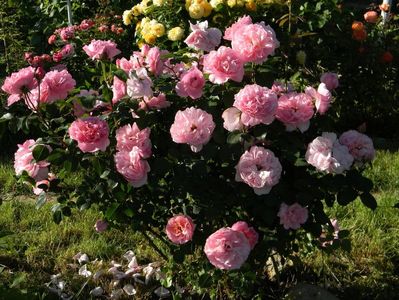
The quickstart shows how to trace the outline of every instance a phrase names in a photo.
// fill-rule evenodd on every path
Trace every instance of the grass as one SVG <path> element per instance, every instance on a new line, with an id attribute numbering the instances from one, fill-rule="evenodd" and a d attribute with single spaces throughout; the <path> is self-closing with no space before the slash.
<path id="1" fill-rule="evenodd" d="M 12 291 L 16 293 L 22 289 L 28 289 L 28 299 L 34 295 L 39 298 L 40 287 L 49 280 L 51 274 L 67 272 L 68 264 L 72 262 L 72 257 L 79 251 L 87 253 L 90 257 L 109 261 L 113 259 L 120 260 L 122 254 L 131 249 L 135 251 L 142 262 L 154 261 L 157 257 L 140 235 L 128 228 L 122 231 L 114 229 L 98 234 L 93 229 L 93 223 L 102 216 L 95 208 L 84 212 L 75 211 L 71 217 L 66 219 L 59 225 L 54 224 L 51 217 L 51 203 L 46 204 L 39 212 L 35 209 L 33 200 L 21 195 L 31 192 L 16 182 L 10 163 L 0 162 L 0 193 L 6 201 L 0 207 L 0 232 L 11 232 L 9 236 L 0 239 L 0 264 L 8 266 L 0 274 L 0 299 L 15 299 L 12 297 L 2 298 L 2 286 L 10 287 L 17 278 L 23 278 Z M 399 200 L 399 154 L 383 150 L 378 152 L 373 167 L 366 170 L 366 175 L 376 183 L 374 192 L 379 205 L 375 212 L 368 209 L 358 200 L 345 207 L 337 206 L 328 209 L 328 215 L 339 220 L 341 229 L 349 229 L 352 247 L 350 252 L 339 250 L 331 254 L 316 250 L 302 257 L 302 265 L 295 267 L 294 272 L 295 280 L 308 282 L 326 287 L 341 299 L 395 299 L 399 293 L 399 210 L 393 207 Z"/>

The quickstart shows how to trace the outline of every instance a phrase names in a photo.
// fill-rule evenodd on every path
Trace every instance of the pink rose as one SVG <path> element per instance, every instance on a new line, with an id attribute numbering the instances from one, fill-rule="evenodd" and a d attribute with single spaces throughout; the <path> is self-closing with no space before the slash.
<path id="1" fill-rule="evenodd" d="M 104 220 L 97 220 L 94 226 L 95 231 L 99 233 L 104 232 L 106 229 L 107 231 L 108 226 L 108 222 Z"/>
<path id="2" fill-rule="evenodd" d="M 203 92 L 203 88 L 205 85 L 205 80 L 203 74 L 196 66 L 192 66 L 187 72 L 183 73 L 180 79 L 175 88 L 177 93 L 180 97 L 189 97 L 193 99 L 197 99 L 201 97 Z"/>
<path id="3" fill-rule="evenodd" d="M 204 247 L 204 251 L 211 264 L 220 269 L 229 270 L 239 269 L 248 258 L 251 248 L 248 240 L 242 232 L 236 231 L 230 228 L 221 228 L 208 237 Z"/>
<path id="4" fill-rule="evenodd" d="M 278 215 L 280 218 L 280 224 L 282 224 L 285 229 L 293 229 L 295 230 L 300 228 L 300 226 L 306 222 L 308 218 L 308 209 L 304 207 L 303 207 L 297 203 L 294 204 L 289 206 L 287 204 L 283 203 L 282 203 L 279 210 Z"/>
<path id="5" fill-rule="evenodd" d="M 90 44 L 83 47 L 83 49 L 89 57 L 93 59 L 94 60 L 111 59 L 115 56 L 121 53 L 121 52 L 118 48 L 117 50 L 117 46 L 114 42 L 107 40 L 109 41 L 97 40 L 92 40 Z"/>
<path id="6" fill-rule="evenodd" d="M 290 82 L 286 83 L 278 82 L 280 81 L 275 81 L 272 86 L 271 89 L 271 90 L 279 96 L 284 95 L 282 94 L 290 93 L 294 91 L 294 88 Z"/>
<path id="7" fill-rule="evenodd" d="M 124 176 L 124 177 L 132 186 L 137 188 L 142 186 L 146 184 L 148 176 L 147 174 L 150 170 L 150 167 L 147 161 L 141 157 L 139 147 L 133 147 L 132 151 L 120 151 L 116 153 L 114 157 L 117 171 Z"/>
<path id="8" fill-rule="evenodd" d="M 176 215 L 168 220 L 166 227 L 166 233 L 168 237 L 173 243 L 178 244 L 183 244 L 188 242 L 192 239 L 195 227 L 195 226 L 192 220 L 189 216 L 181 215 Z"/>
<path id="9" fill-rule="evenodd" d="M 278 159 L 273 152 L 262 147 L 256 146 L 252 146 L 249 150 L 245 151 L 236 167 L 236 175 L 235 180 L 238 182 L 244 182 L 254 189 L 254 192 L 258 195 L 268 194 L 274 185 L 278 184 L 282 171 L 282 167 Z"/>
<path id="10" fill-rule="evenodd" d="M 48 176 L 48 171 L 49 173 L 48 167 L 50 163 L 46 161 L 40 161 L 38 162 L 34 161 L 33 154 L 32 152 L 36 145 L 36 141 L 32 139 L 27 140 L 22 144 L 18 144 L 18 149 L 15 154 L 14 167 L 17 176 L 21 175 L 25 170 L 28 174 L 28 175 L 38 182 L 39 181 L 46 180 Z M 48 149 L 51 150 L 51 148 Z"/>
<path id="11" fill-rule="evenodd" d="M 7 105 L 9 106 L 20 100 L 22 96 L 30 91 L 36 87 L 38 83 L 35 77 L 35 69 L 31 67 L 27 67 L 22 69 L 17 72 L 12 73 L 8 78 L 7 76 L 1 88 L 2 90 L 10 95 L 8 99 Z"/>
<path id="12" fill-rule="evenodd" d="M 50 184 L 50 181 L 46 179 L 44 180 L 38 181 L 33 188 L 33 192 L 35 195 L 39 195 L 46 192 Z"/>
<path id="13" fill-rule="evenodd" d="M 162 73 L 164 66 L 164 62 L 162 58 L 161 57 L 169 52 L 167 51 L 161 50 L 157 47 L 153 47 L 149 49 L 147 54 L 145 58 L 145 62 L 149 71 L 153 73 L 156 77 Z"/>
<path id="14" fill-rule="evenodd" d="M 197 50 L 201 50 L 209 52 L 215 49 L 219 45 L 221 40 L 222 34 L 220 30 L 216 28 L 208 28 L 208 21 L 204 21 L 196 24 L 196 25 L 190 23 L 190 28 L 192 32 L 190 34 L 184 41 L 189 47 Z"/>
<path id="15" fill-rule="evenodd" d="M 244 74 L 244 70 L 243 63 L 237 55 L 235 51 L 230 48 L 222 46 L 216 51 L 212 51 L 208 54 L 204 56 L 203 63 L 203 68 L 204 72 L 210 74 L 209 79 L 212 83 L 218 84 L 222 84 L 226 82 L 230 79 L 237 82 L 241 82 L 243 78 Z"/>
<path id="16" fill-rule="evenodd" d="M 54 34 L 52 35 L 48 38 L 48 44 L 51 45 L 55 43 L 57 39 L 57 36 Z"/>
<path id="17" fill-rule="evenodd" d="M 226 130 L 230 131 L 230 132 L 243 129 L 244 125 L 241 120 L 241 111 L 238 109 L 234 107 L 230 107 L 223 112 L 222 117 L 224 121 L 223 126 Z"/>
<path id="18" fill-rule="evenodd" d="M 278 107 L 276 115 L 277 119 L 285 124 L 287 131 L 292 131 L 298 128 L 301 132 L 305 132 L 309 128 L 310 120 L 314 114 L 312 98 L 308 95 L 304 93 L 300 93 L 292 92 L 281 96 L 278 101 Z"/>
<path id="19" fill-rule="evenodd" d="M 152 81 L 148 76 L 147 72 L 145 68 L 141 68 L 129 74 L 131 75 L 127 81 L 127 93 L 132 99 L 136 99 L 146 97 L 150 98 L 153 94 L 152 87 Z"/>
<path id="20" fill-rule="evenodd" d="M 308 87 L 305 89 L 305 93 L 309 96 L 315 99 L 316 112 L 317 112 L 321 115 L 325 114 L 329 108 L 332 96 L 330 91 L 329 91 L 324 83 L 321 83 L 319 86 L 317 91 L 312 87 Z"/>
<path id="21" fill-rule="evenodd" d="M 75 120 L 69 127 L 68 132 L 70 136 L 73 140 L 77 141 L 79 149 L 86 154 L 88 152 L 92 153 L 98 151 L 105 151 L 108 146 L 110 142 L 108 137 L 109 133 L 109 128 L 107 122 L 103 120 L 98 117 L 88 117 Z"/>
<path id="22" fill-rule="evenodd" d="M 252 250 L 256 244 L 257 244 L 259 236 L 258 234 L 253 227 L 249 227 L 247 223 L 243 221 L 239 221 L 235 223 L 234 223 L 231 228 L 232 229 L 243 233 L 247 239 L 251 248 Z"/>
<path id="23" fill-rule="evenodd" d="M 266 61 L 269 55 L 273 55 L 275 50 L 275 49 L 279 47 L 279 42 L 276 37 L 274 30 L 270 26 L 266 26 L 263 21 L 262 23 L 251 24 L 239 27 L 235 30 L 232 36 L 232 48 L 243 62 L 252 62 L 258 64 L 260 64 Z"/>
<path id="24" fill-rule="evenodd" d="M 335 133 L 329 133 L 325 132 L 320 136 L 313 140 L 308 146 L 307 151 L 305 157 L 307 162 L 315 167 L 320 171 L 325 171 L 328 173 L 342 174 L 345 170 L 349 170 L 353 162 L 353 156 L 349 152 L 348 147 L 340 144 L 337 138 Z"/>
<path id="25" fill-rule="evenodd" d="M 364 20 L 369 23 L 374 23 L 374 24 L 378 22 L 379 14 L 375 11 L 367 11 L 364 15 Z"/>
<path id="26" fill-rule="evenodd" d="M 325 84 L 327 89 L 331 91 L 335 89 L 339 86 L 339 83 L 338 74 L 329 72 L 322 74 L 320 78 L 320 82 Z"/>
<path id="27" fill-rule="evenodd" d="M 113 80 L 113 84 L 112 88 L 113 94 L 112 103 L 114 104 L 118 102 L 124 97 L 126 96 L 127 92 L 127 86 L 125 82 L 117 77 L 118 76 L 114 76 Z"/>
<path id="28" fill-rule="evenodd" d="M 69 27 L 62 28 L 60 31 L 60 36 L 63 41 L 68 41 L 68 40 L 73 38 L 74 36 L 75 31 L 73 26 L 69 26 Z"/>
<path id="29" fill-rule="evenodd" d="M 122 58 L 120 59 L 116 59 L 116 64 L 118 68 L 123 70 L 127 74 L 129 74 L 130 71 L 134 69 L 134 64 L 132 60 L 133 59 L 127 60 L 126 58 Z"/>
<path id="30" fill-rule="evenodd" d="M 225 30 L 225 33 L 223 38 L 227 40 L 232 40 L 235 33 L 236 32 L 240 30 L 241 28 L 246 26 L 252 24 L 252 20 L 250 16 L 243 16 L 234 23 L 229 27 Z"/>
<path id="31" fill-rule="evenodd" d="M 134 147 L 138 147 L 138 151 L 142 158 L 148 158 L 152 155 L 151 149 L 152 145 L 150 139 L 150 132 L 151 132 L 150 128 L 146 128 L 141 131 L 135 122 L 133 125 L 128 124 L 116 130 L 116 136 L 117 144 L 116 149 L 119 151 L 126 151 L 130 152 Z"/>
<path id="32" fill-rule="evenodd" d="M 277 95 L 269 89 L 265 87 L 262 87 L 256 84 L 247 85 L 242 89 L 235 96 L 234 106 L 239 109 L 242 113 L 241 117 L 241 121 L 244 125 L 249 126 L 254 126 L 261 123 L 264 124 L 269 124 L 273 122 L 278 105 Z"/>
<path id="33" fill-rule="evenodd" d="M 143 102 L 142 100 L 139 104 L 140 109 L 145 110 L 152 110 L 150 109 L 159 110 L 170 106 L 171 104 L 170 102 L 166 100 L 166 98 L 165 94 L 162 93 L 158 95 L 158 96 L 150 98 L 144 97 Z"/>
<path id="34" fill-rule="evenodd" d="M 189 107 L 183 111 L 179 111 L 176 113 L 174 122 L 171 126 L 170 131 L 173 141 L 177 143 L 185 143 L 190 145 L 193 152 L 198 152 L 202 149 L 203 145 L 208 143 L 210 139 L 215 128 L 215 124 L 211 115 L 201 109 L 197 109 L 193 107 Z"/>
<path id="35" fill-rule="evenodd" d="M 339 141 L 341 144 L 347 146 L 351 155 L 353 156 L 355 160 L 360 162 L 367 161 L 372 161 L 375 156 L 375 150 L 373 145 L 373 141 L 366 135 L 359 132 L 355 130 L 350 130 L 345 132 L 340 136 Z"/>
<path id="36" fill-rule="evenodd" d="M 61 49 L 60 53 L 62 54 L 62 58 L 66 58 L 73 55 L 74 53 L 74 46 L 71 44 L 67 44 Z"/>

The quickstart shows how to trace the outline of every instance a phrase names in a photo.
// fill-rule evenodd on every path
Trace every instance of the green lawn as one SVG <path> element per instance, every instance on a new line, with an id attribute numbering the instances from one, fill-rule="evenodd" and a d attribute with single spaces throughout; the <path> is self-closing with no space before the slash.
<path id="1" fill-rule="evenodd" d="M 86 252 L 91 258 L 98 258 L 107 261 L 114 259 L 120 260 L 122 254 L 130 249 L 134 250 L 143 263 L 156 259 L 156 255 L 150 250 L 140 233 L 134 232 L 129 228 L 122 230 L 111 229 L 100 235 L 93 230 L 93 223 L 102 216 L 95 208 L 84 212 L 76 212 L 59 225 L 53 223 L 50 212 L 52 204 L 48 203 L 37 212 L 33 199 L 25 196 L 29 191 L 14 180 L 12 166 L 8 163 L 0 163 L 0 184 L 3 203 L 0 207 L 0 232 L 11 234 L 0 239 L 0 264 L 8 267 L 0 269 L 0 299 L 20 299 L 18 298 L 2 298 L 5 286 L 10 293 L 9 286 L 14 284 L 13 295 L 22 289 L 28 289 L 27 299 L 32 299 L 33 295 L 39 296 L 44 289 L 43 284 L 49 281 L 49 275 L 67 271 L 67 265 L 78 251 Z M 367 170 L 367 176 L 375 182 L 375 192 L 379 207 L 374 212 L 363 206 L 359 199 L 345 207 L 336 206 L 328 210 L 329 217 L 338 219 L 341 229 L 347 229 L 351 231 L 352 249 L 349 253 L 340 250 L 330 254 L 317 250 L 302 256 L 303 264 L 288 272 L 297 281 L 305 281 L 326 287 L 342 299 L 393 299 L 399 295 L 399 210 L 393 207 L 399 200 L 399 154 L 386 151 L 379 151 L 373 167 Z"/>

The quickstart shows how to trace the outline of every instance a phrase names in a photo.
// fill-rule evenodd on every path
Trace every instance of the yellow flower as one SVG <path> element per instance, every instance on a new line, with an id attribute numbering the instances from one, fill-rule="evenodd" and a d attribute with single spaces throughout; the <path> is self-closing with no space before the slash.
<path id="1" fill-rule="evenodd" d="M 124 25 L 130 25 L 132 22 L 133 17 L 132 10 L 125 10 L 123 13 L 123 21 Z"/>
<path id="2" fill-rule="evenodd" d="M 158 37 L 160 37 L 164 35 L 165 33 L 165 28 L 163 24 L 159 23 L 155 24 L 151 29 L 151 32 L 157 36 Z"/>
<path id="3" fill-rule="evenodd" d="M 204 11 L 203 15 L 204 17 L 208 17 L 211 13 L 213 8 L 212 7 L 207 1 L 203 1 L 205 2 L 202 2 L 201 6 L 203 7 Z"/>
<path id="4" fill-rule="evenodd" d="M 237 3 L 236 0 L 227 0 L 227 5 L 232 8 L 232 7 L 236 6 Z"/>
<path id="5" fill-rule="evenodd" d="M 177 41 L 182 39 L 184 35 L 184 30 L 180 27 L 174 27 L 168 31 L 168 39 L 172 41 Z"/>
<path id="6" fill-rule="evenodd" d="M 245 1 L 243 0 L 237 0 L 237 6 L 239 7 L 243 7 L 245 5 Z"/>
<path id="7" fill-rule="evenodd" d="M 134 6 L 131 11 L 134 16 L 138 16 L 142 14 L 143 12 L 142 8 L 140 4 L 138 4 Z"/>
<path id="8" fill-rule="evenodd" d="M 203 17 L 204 15 L 204 7 L 198 4 L 194 3 L 195 4 L 190 5 L 189 10 L 189 14 L 191 18 L 195 19 L 199 19 Z"/>
<path id="9" fill-rule="evenodd" d="M 192 1 L 190 0 L 186 0 L 185 5 L 186 10 L 189 11 L 190 5 L 191 7 Z"/>
<path id="10" fill-rule="evenodd" d="M 210 0 L 210 2 L 209 2 L 212 7 L 215 8 L 219 5 L 223 4 L 224 2 L 224 0 Z"/>
<path id="11" fill-rule="evenodd" d="M 153 4 L 156 6 L 162 6 L 165 2 L 165 0 L 152 0 Z"/>
<path id="12" fill-rule="evenodd" d="M 143 37 L 146 43 L 150 44 L 154 44 L 156 40 L 156 36 L 152 34 L 145 34 L 147 35 L 143 35 Z"/>
<path id="13" fill-rule="evenodd" d="M 255 1 L 253 0 L 247 0 L 246 4 L 245 5 L 247 10 L 252 11 L 256 11 L 257 7 Z"/>

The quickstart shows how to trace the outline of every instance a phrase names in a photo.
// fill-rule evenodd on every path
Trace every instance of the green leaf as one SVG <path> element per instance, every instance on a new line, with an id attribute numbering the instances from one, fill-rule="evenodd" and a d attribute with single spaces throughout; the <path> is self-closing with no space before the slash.
<path id="1" fill-rule="evenodd" d="M 236 144 L 241 142 L 242 140 L 242 133 L 238 131 L 233 131 L 235 132 L 231 132 L 228 136 L 227 139 L 227 143 L 230 144 Z"/>
<path id="2" fill-rule="evenodd" d="M 377 202 L 373 195 L 372 195 L 369 193 L 364 193 L 360 195 L 361 200 L 364 205 L 373 210 L 375 210 L 377 207 Z"/>
<path id="3" fill-rule="evenodd" d="M 339 204 L 344 206 L 352 202 L 356 199 L 358 195 L 357 191 L 352 188 L 348 187 L 347 187 L 342 190 L 338 192 L 337 197 L 337 201 Z"/>
<path id="4" fill-rule="evenodd" d="M 119 207 L 121 205 L 118 203 L 112 203 L 108 208 L 105 213 L 105 218 L 108 219 L 112 219 L 112 218 Z"/>
<path id="5" fill-rule="evenodd" d="M 20 284 L 26 281 L 26 273 L 22 273 L 15 278 L 10 286 L 10 288 L 18 287 Z"/>
<path id="6" fill-rule="evenodd" d="M 132 209 L 130 208 L 128 208 L 123 211 L 125 215 L 129 217 L 130 218 L 132 218 L 134 215 L 134 213 Z"/>
<path id="7" fill-rule="evenodd" d="M 32 151 L 33 157 L 36 161 L 37 162 L 45 160 L 49 155 L 50 153 L 50 151 L 47 146 L 43 145 L 36 145 Z"/>
<path id="8" fill-rule="evenodd" d="M 35 209 L 40 209 L 46 202 L 47 201 L 46 194 L 45 192 L 41 192 L 36 201 L 35 207 L 37 208 Z"/>
<path id="9" fill-rule="evenodd" d="M 46 160 L 49 162 L 54 163 L 60 163 L 63 159 L 63 158 L 66 154 L 65 150 L 61 149 L 54 149 L 49 155 Z"/>
<path id="10" fill-rule="evenodd" d="M 13 117 L 14 116 L 10 113 L 8 113 L 4 114 L 2 117 L 1 115 L 0 122 L 0 123 L 8 121 L 12 119 Z"/>
<path id="11" fill-rule="evenodd" d="M 123 70 L 119 69 L 114 71 L 113 70 L 113 75 L 118 77 L 120 79 L 124 81 L 126 81 L 128 79 L 126 74 Z"/>

